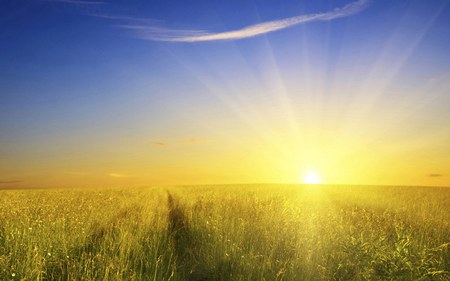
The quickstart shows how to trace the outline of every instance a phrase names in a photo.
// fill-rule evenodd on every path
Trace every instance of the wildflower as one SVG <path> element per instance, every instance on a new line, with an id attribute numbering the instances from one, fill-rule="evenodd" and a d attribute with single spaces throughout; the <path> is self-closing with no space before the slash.
<path id="1" fill-rule="evenodd" d="M 14 277 L 17 275 L 14 273 L 11 274 L 13 278 Z"/>
<path id="2" fill-rule="evenodd" d="M 51 256 L 51 253 L 49 252 L 46 254 L 49 256 Z"/>

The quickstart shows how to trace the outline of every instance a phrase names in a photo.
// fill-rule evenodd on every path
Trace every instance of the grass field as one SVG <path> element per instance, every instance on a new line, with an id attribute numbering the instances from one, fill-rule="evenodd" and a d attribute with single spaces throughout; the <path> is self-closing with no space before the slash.
<path id="1" fill-rule="evenodd" d="M 270 185 L 225 186 L 160 187 L 144 188 L 54 190 L 0 190 L 0 280 L 450 280 L 450 188 Z"/>

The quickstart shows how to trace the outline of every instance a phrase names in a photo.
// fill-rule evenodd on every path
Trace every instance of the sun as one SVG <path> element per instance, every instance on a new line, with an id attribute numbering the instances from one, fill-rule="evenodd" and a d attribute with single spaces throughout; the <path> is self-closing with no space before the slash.
<path id="1" fill-rule="evenodd" d="M 303 182 L 306 184 L 320 184 L 321 182 L 319 175 L 314 171 L 309 171 L 304 175 Z"/>

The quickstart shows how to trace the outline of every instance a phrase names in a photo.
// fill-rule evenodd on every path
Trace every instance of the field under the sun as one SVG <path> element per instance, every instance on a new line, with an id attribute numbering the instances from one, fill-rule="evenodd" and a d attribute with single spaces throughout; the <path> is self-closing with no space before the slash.
<path id="1" fill-rule="evenodd" d="M 40 190 L 0 190 L 0 280 L 450 280 L 450 188 L 411 187 L 323 186 L 280 185 L 226 185 L 218 186 L 164 187 L 107 189 Z"/>

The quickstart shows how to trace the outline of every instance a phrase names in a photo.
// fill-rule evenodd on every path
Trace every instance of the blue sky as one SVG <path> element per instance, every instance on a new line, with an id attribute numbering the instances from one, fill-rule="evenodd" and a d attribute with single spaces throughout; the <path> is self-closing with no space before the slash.
<path id="1" fill-rule="evenodd" d="M 57 170 L 79 175 L 76 182 L 91 180 L 111 183 L 101 178 L 127 170 L 133 180 L 128 184 L 165 183 L 183 183 L 183 176 L 193 183 L 283 181 L 296 181 L 283 173 L 291 168 L 270 166 L 284 176 L 258 179 L 258 174 L 266 174 L 262 168 L 246 173 L 245 168 L 233 170 L 219 166 L 215 169 L 229 172 L 203 171 L 218 150 L 227 156 L 235 148 L 236 160 L 246 150 L 258 150 L 254 155 L 269 153 L 273 163 L 285 161 L 300 173 L 308 163 L 290 159 L 290 154 L 303 159 L 332 158 L 342 166 L 342 159 L 357 153 L 368 159 L 364 152 L 350 152 L 343 143 L 349 138 L 357 139 L 363 151 L 379 147 L 384 158 L 376 160 L 377 167 L 397 162 L 393 159 L 411 156 L 410 164 L 428 153 L 429 163 L 402 167 L 397 181 L 389 170 L 384 173 L 369 165 L 351 181 L 348 170 L 342 178 L 321 160 L 310 165 L 328 171 L 330 182 L 421 184 L 450 184 L 445 175 L 450 173 L 448 158 L 450 86 L 450 7 L 444 0 L 418 1 L 340 1 L 96 1 L 58 0 L 22 1 L 5 0 L 0 3 L 0 159 L 0 181 L 15 181 L 34 186 L 65 184 L 64 175 L 54 176 Z M 142 142 L 172 144 L 190 143 L 190 140 L 205 140 L 203 146 L 184 145 L 178 152 L 184 160 L 176 160 L 174 151 L 160 151 L 151 146 L 132 150 Z M 134 171 L 138 169 L 130 163 L 136 160 L 151 174 L 180 174 L 173 179 L 148 178 Z M 198 171 L 187 175 L 179 172 L 190 160 Z M 162 161 L 160 167 L 141 159 L 138 152 Z M 340 140 L 330 144 L 319 144 L 328 137 Z M 90 174 L 89 165 L 106 167 Z M 219 156 L 219 162 L 234 162 L 224 156 Z M 46 181 L 51 174 L 55 182 Z"/>

